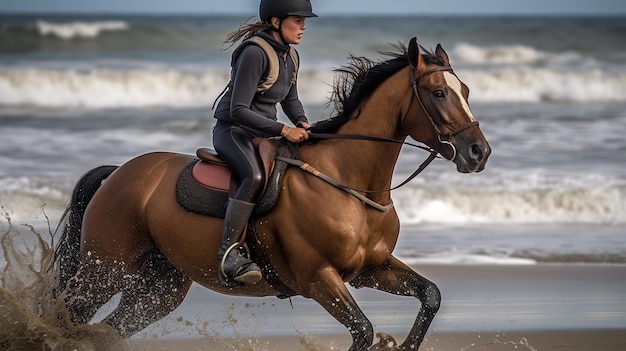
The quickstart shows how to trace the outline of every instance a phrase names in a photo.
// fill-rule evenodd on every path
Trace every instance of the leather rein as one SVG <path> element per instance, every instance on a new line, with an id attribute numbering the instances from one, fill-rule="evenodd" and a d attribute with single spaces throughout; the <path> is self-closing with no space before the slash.
<path id="1" fill-rule="evenodd" d="M 429 151 L 430 154 L 410 176 L 398 185 L 386 190 L 367 190 L 357 189 L 341 183 L 327 176 L 309 164 L 301 160 L 277 156 L 276 159 L 297 167 L 348 193 L 370 206 L 380 211 L 385 212 L 393 208 L 393 201 L 386 205 L 381 205 L 366 197 L 362 193 L 369 194 L 386 193 L 404 186 L 418 175 L 438 156 L 441 145 L 447 145 L 451 147 L 453 151 L 453 157 L 449 160 L 452 161 L 456 158 L 457 152 L 455 146 L 449 141 L 453 136 L 459 134 L 467 129 L 478 125 L 478 121 L 473 121 L 447 134 L 443 134 L 435 123 L 434 120 L 423 103 L 418 91 L 418 87 L 422 78 L 433 73 L 441 71 L 453 71 L 451 66 L 441 66 L 423 73 L 415 78 L 413 69 L 410 69 L 410 75 L 413 94 L 408 110 L 402 120 L 404 120 L 410 111 L 414 100 L 417 99 L 423 111 L 426 115 L 434 129 L 438 135 L 439 147 L 434 149 L 400 140 L 373 136 L 349 134 L 340 134 L 310 133 L 309 139 L 331 139 L 360 140 L 393 143 L 407 145 Z"/>

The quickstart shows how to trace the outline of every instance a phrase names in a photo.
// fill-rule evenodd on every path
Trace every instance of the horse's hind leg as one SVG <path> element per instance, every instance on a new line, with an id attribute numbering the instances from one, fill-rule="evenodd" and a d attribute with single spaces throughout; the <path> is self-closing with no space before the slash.
<path id="1" fill-rule="evenodd" d="M 392 256 L 386 263 L 381 266 L 365 272 L 349 283 L 356 288 L 369 287 L 397 295 L 417 297 L 421 301 L 421 306 L 413 326 L 403 344 L 398 347 L 398 350 L 417 350 L 422 342 L 428 329 L 438 310 L 440 305 L 441 297 L 439 290 L 436 285 L 417 273 L 394 257 Z"/>
<path id="2" fill-rule="evenodd" d="M 153 250 L 142 272 L 135 276 L 132 283 L 123 291 L 117 308 L 102 321 L 118 331 L 121 336 L 128 337 L 140 331 L 152 323 L 161 319 L 170 313 L 181 304 L 191 285 L 191 280 L 173 266 L 162 253 Z"/>
<path id="3" fill-rule="evenodd" d="M 112 268 L 105 265 L 98 259 L 85 258 L 78 272 L 68 281 L 66 288 L 61 295 L 65 300 L 70 319 L 73 323 L 80 324 L 88 323 L 93 317 L 99 308 L 107 302 L 127 284 L 127 280 L 123 278 L 127 274 L 116 274 L 116 272 L 121 272 L 122 268 Z"/>

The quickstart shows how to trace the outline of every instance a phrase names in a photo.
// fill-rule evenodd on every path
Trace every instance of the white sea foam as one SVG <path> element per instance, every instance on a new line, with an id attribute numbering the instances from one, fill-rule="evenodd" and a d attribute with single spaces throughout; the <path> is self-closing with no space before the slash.
<path id="1" fill-rule="evenodd" d="M 621 102 L 626 101 L 626 73 L 610 73 L 597 70 L 578 72 L 561 69 L 521 67 L 523 68 L 501 68 L 488 71 L 469 69 L 456 72 L 459 76 L 471 88 L 471 101 L 484 103 L 497 102 L 527 102 L 531 103 L 552 102 L 569 102 L 580 103 L 603 102 Z"/>
<path id="2" fill-rule="evenodd" d="M 31 68 L 0 71 L 0 105 L 9 106 L 74 107 L 99 108 L 109 108 L 124 107 L 137 108 L 158 106 L 177 107 L 200 107 L 211 106 L 228 81 L 228 70 L 196 72 L 178 71 L 169 69 L 123 70 L 98 69 L 62 70 Z M 308 84 L 304 84 L 298 89 L 302 99 L 310 103 L 322 103 L 326 101 L 329 94 L 330 87 L 323 82 L 316 80 Z M 310 72 L 308 76 L 324 76 L 323 72 Z M 328 71 L 327 78 L 332 76 Z"/>
<path id="3" fill-rule="evenodd" d="M 484 47 L 463 43 L 458 45 L 451 50 L 451 56 L 456 62 L 464 64 L 485 65 L 523 65 L 534 64 L 546 59 L 549 55 L 534 48 L 522 45 L 508 45 L 488 47 Z"/>
<path id="4" fill-rule="evenodd" d="M 186 107 L 210 106 L 228 81 L 228 70 L 210 70 L 195 72 L 163 68 L 121 70 L 97 68 L 75 69 L 19 68 L 0 70 L 0 105 L 7 106 L 74 107 L 101 108 L 129 107 L 136 108 L 157 106 Z M 471 101 L 484 103 L 565 101 L 578 103 L 601 102 L 626 102 L 626 73 L 615 74 L 596 70 L 584 72 L 570 72 L 563 70 L 524 67 L 520 68 L 503 68 L 492 70 L 465 69 L 456 73 L 471 89 Z M 318 104 L 326 102 L 331 91 L 332 73 L 329 69 L 321 69 L 302 72 L 299 81 L 299 92 L 304 104 Z"/>
<path id="5" fill-rule="evenodd" d="M 607 180 L 607 184 L 569 185 L 566 179 L 563 186 L 550 184 L 550 180 L 541 180 L 542 184 L 533 184 L 529 177 L 528 183 L 516 186 L 469 187 L 461 184 L 445 185 L 413 183 L 393 193 L 394 204 L 403 225 L 409 226 L 430 223 L 451 225 L 464 224 L 579 224 L 626 225 L 626 184 Z M 25 176 L 15 178 L 7 177 L 0 179 L 1 195 L 0 205 L 20 205 L 19 212 L 28 216 L 39 214 L 42 204 L 46 204 L 57 211 L 64 206 L 71 190 L 71 184 L 51 185 L 51 181 L 35 180 Z"/>
<path id="6" fill-rule="evenodd" d="M 492 265 L 532 265 L 537 264 L 535 260 L 528 258 L 512 257 L 508 256 L 481 254 L 476 254 L 464 252 L 439 252 L 433 255 L 418 257 L 400 257 L 403 262 L 410 265 L 433 264 L 447 264 Z"/>
<path id="7" fill-rule="evenodd" d="M 46 215 L 49 215 L 54 225 L 61 214 L 69 198 L 69 189 L 59 189 L 49 185 L 37 182 L 26 176 L 20 176 L 18 177 L 0 177 L 0 209 L 2 213 L 8 213 L 15 222 L 19 224 L 28 223 L 32 225 L 41 225 L 47 223 Z"/>
<path id="8" fill-rule="evenodd" d="M 529 174 L 511 179 L 511 183 L 487 186 L 453 184 L 425 184 L 413 183 L 401 191 L 394 192 L 393 196 L 396 207 L 403 224 L 412 225 L 427 223 L 454 224 L 483 223 L 512 224 L 597 224 L 622 225 L 626 223 L 626 182 L 602 176 L 578 178 L 570 178 L 563 176 L 558 182 L 555 178 L 534 174 Z M 492 183 L 494 178 L 489 178 Z"/>
<path id="9" fill-rule="evenodd" d="M 121 71 L 94 69 L 90 70 L 67 70 L 24 69 L 20 70 L 7 71 L 0 73 L 0 105 L 27 105 L 57 107 L 63 106 L 96 108 L 160 106 L 208 106 L 226 82 L 225 74 L 196 74 L 165 70 L 143 70 Z"/>
<path id="10" fill-rule="evenodd" d="M 121 31 L 129 29 L 131 27 L 125 21 L 109 21 L 87 22 L 79 21 L 63 23 L 54 23 L 40 20 L 35 23 L 38 32 L 43 36 L 54 36 L 63 39 L 68 40 L 76 38 L 94 38 L 106 31 Z"/>

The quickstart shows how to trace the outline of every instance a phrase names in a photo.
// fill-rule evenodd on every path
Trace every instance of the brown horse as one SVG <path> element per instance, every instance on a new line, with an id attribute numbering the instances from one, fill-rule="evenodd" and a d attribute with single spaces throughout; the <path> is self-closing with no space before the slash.
<path id="1" fill-rule="evenodd" d="M 132 335 L 165 316 L 181 304 L 192 282 L 224 294 L 252 296 L 277 296 L 283 293 L 267 280 L 251 285 L 223 287 L 218 280 L 216 255 L 220 244 L 223 220 L 191 212 L 182 208 L 175 198 L 175 184 L 182 169 L 194 160 L 194 156 L 171 153 L 151 153 L 135 158 L 120 166 L 103 166 L 90 171 L 77 184 L 65 217 L 64 233 L 56 250 L 56 264 L 60 271 L 61 282 L 57 290 L 63 294 L 73 323 L 87 323 L 98 308 L 118 292 L 122 292 L 118 307 L 103 320 L 124 336 Z M 357 288 L 367 287 L 398 295 L 416 297 L 421 303 L 415 322 L 403 344 L 389 349 L 416 350 L 441 304 L 438 287 L 392 256 L 399 233 L 399 221 L 388 190 L 359 193 L 383 208 L 377 209 L 300 169 L 290 168 L 285 174 L 276 205 L 269 213 L 252 221 L 269 263 L 281 284 L 298 295 L 314 299 L 350 331 L 353 341 L 351 351 L 373 350 L 373 327 L 350 294 L 346 282 Z M 483 171 L 491 150 L 468 106 L 468 88 L 453 73 L 447 54 L 439 44 L 434 53 L 421 48 L 413 37 L 408 48 L 402 47 L 385 62 L 375 62 L 362 58 L 354 58 L 349 65 L 340 70 L 342 79 L 337 80 L 333 97 L 338 106 L 338 116 L 313 126 L 316 133 L 356 135 L 404 141 L 408 135 L 455 163 L 459 172 L 467 173 Z M 362 140 L 329 139 L 310 141 L 300 145 L 300 158 L 338 182 L 357 189 L 382 190 L 391 188 L 393 170 L 403 144 Z"/>

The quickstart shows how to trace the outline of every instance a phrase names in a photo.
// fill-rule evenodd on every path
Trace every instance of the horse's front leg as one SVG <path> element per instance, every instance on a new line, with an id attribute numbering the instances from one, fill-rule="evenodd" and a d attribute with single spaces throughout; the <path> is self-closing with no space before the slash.
<path id="1" fill-rule="evenodd" d="M 364 272 L 349 283 L 356 288 L 369 287 L 397 295 L 417 297 L 421 303 L 420 308 L 413 326 L 403 344 L 399 345 L 397 350 L 417 350 L 422 342 L 428 329 L 438 310 L 440 305 L 441 297 L 439 290 L 435 284 L 417 273 L 396 258 L 391 256 L 387 262 L 376 268 Z"/>
<path id="2" fill-rule="evenodd" d="M 353 342 L 349 351 L 362 351 L 367 349 L 373 343 L 373 328 L 371 323 L 366 317 L 359 307 L 350 293 L 340 275 L 334 269 L 328 268 L 319 272 L 312 285 L 309 280 L 308 289 L 308 295 L 315 300 L 333 316 L 338 321 L 346 327 L 351 334 Z"/>

